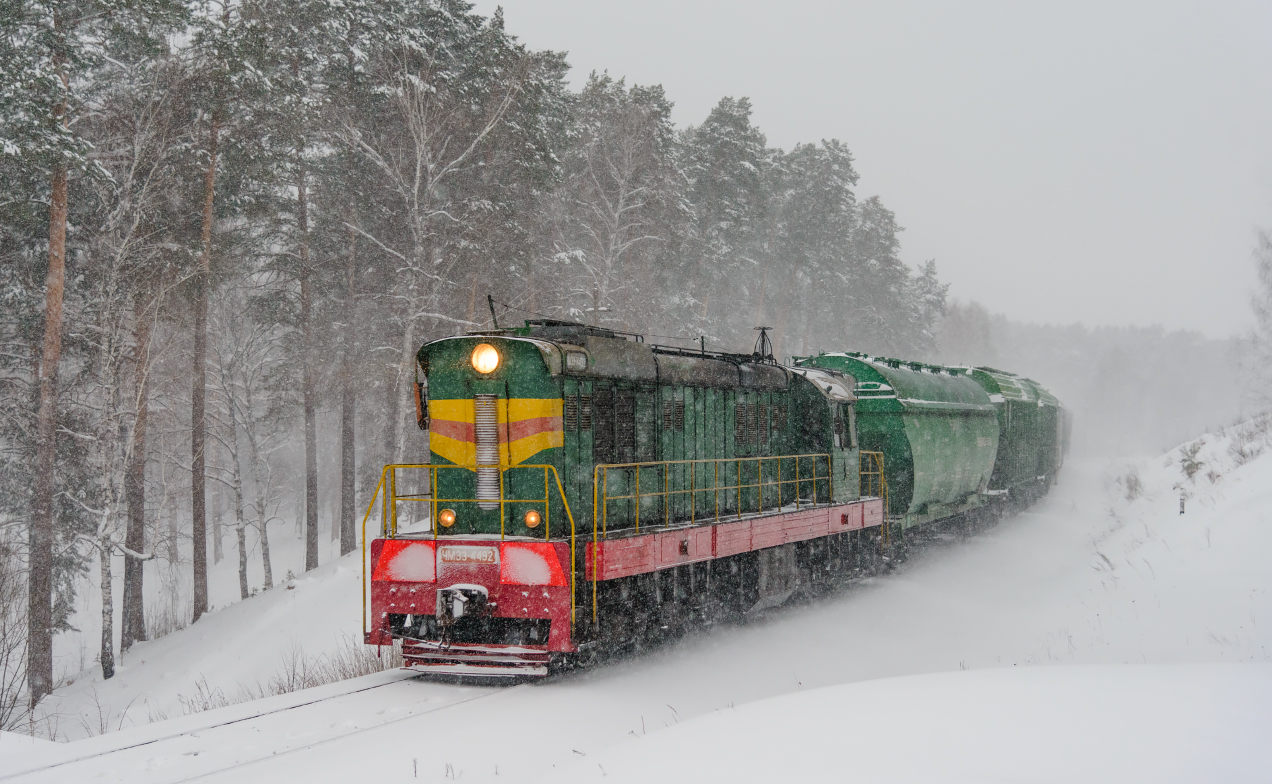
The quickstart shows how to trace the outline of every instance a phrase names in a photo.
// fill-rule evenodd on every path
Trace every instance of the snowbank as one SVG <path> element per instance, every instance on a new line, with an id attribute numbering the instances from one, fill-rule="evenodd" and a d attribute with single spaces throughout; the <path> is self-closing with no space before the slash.
<path id="1" fill-rule="evenodd" d="M 1176 665 L 1007 668 L 906 677 L 828 687 L 721 710 L 662 731 L 630 738 L 544 781 L 677 782 L 871 781 L 876 782 L 1134 782 L 1265 781 L 1272 768 L 1272 665 L 1209 665 Z"/>
<path id="2" fill-rule="evenodd" d="M 179 716 L 211 706 L 234 702 L 268 689 L 270 679 L 294 675 L 302 657 L 312 661 L 350 644 L 361 646 L 360 570 L 357 552 L 255 596 L 208 613 L 194 625 L 152 641 L 138 643 L 121 659 L 113 679 L 103 681 L 99 667 L 88 669 L 71 685 L 58 690 L 42 708 L 61 738 L 74 739 Z"/>

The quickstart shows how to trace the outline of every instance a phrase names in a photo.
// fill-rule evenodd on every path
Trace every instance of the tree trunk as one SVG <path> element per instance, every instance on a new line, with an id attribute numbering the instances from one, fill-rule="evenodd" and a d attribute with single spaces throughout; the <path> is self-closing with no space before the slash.
<path id="1" fill-rule="evenodd" d="M 349 238 L 350 245 L 346 268 L 347 286 L 346 312 L 343 330 L 343 339 L 341 409 L 341 496 L 340 519 L 340 552 L 342 556 L 351 552 L 356 548 L 355 495 L 356 490 L 355 437 L 355 402 L 353 358 L 356 268 L 356 234 L 350 229 Z"/>
<path id="2" fill-rule="evenodd" d="M 197 621 L 208 609 L 205 457 L 206 429 L 205 410 L 207 318 L 210 277 L 211 233 L 212 229 L 219 121 L 215 117 L 211 124 L 208 152 L 209 156 L 205 177 L 202 234 L 203 251 L 195 281 L 195 309 L 191 435 L 192 460 L 193 574 L 193 623 Z"/>
<path id="3" fill-rule="evenodd" d="M 239 576 L 241 599 L 246 599 L 249 595 L 249 590 L 247 574 L 247 553 L 245 531 L 245 522 L 243 504 L 242 477 L 237 452 L 232 458 L 234 464 L 232 473 L 236 520 L 236 530 L 239 567 Z"/>
<path id="4" fill-rule="evenodd" d="M 215 491 L 211 494 L 213 499 L 211 516 L 212 528 L 213 564 L 217 564 L 224 558 L 223 545 L 223 529 L 224 499 L 220 491 Z"/>
<path id="5" fill-rule="evenodd" d="M 100 559 L 101 598 L 102 602 L 101 635 L 101 645 L 100 660 L 103 678 L 107 680 L 114 676 L 113 629 L 113 582 L 111 564 L 111 542 L 109 536 L 102 536 L 98 543 Z"/>
<path id="6" fill-rule="evenodd" d="M 125 471 L 124 488 L 128 512 L 125 545 L 130 552 L 141 553 L 145 547 L 145 488 L 146 434 L 148 411 L 149 342 L 152 322 L 148 311 L 149 297 L 139 296 L 134 303 L 134 366 L 135 376 L 134 391 L 137 409 L 133 430 L 131 452 Z M 143 589 L 144 563 L 138 559 L 125 555 L 121 629 L 121 654 L 129 649 L 134 642 L 146 640 Z"/>
<path id="7" fill-rule="evenodd" d="M 414 411 L 410 399 L 413 394 L 411 387 L 414 377 L 413 369 L 416 361 L 415 331 L 417 320 L 413 315 L 416 303 L 412 300 L 405 326 L 401 347 L 400 364 L 395 378 L 392 414 L 394 447 L 391 453 L 391 462 L 398 464 L 406 462 L 406 444 L 408 431 L 405 425 L 405 411 Z"/>
<path id="8" fill-rule="evenodd" d="M 57 414 L 58 370 L 61 349 L 67 213 L 67 172 L 64 165 L 57 165 L 52 174 L 50 207 L 49 264 L 46 280 L 46 301 L 45 326 L 39 377 L 39 404 L 35 447 L 36 453 L 29 539 L 30 550 L 28 679 L 32 706 L 52 691 L 52 575 L 54 474 L 56 451 L 55 438 Z"/>
<path id="9" fill-rule="evenodd" d="M 251 384 L 246 384 L 244 388 L 246 409 L 248 413 L 249 421 L 243 424 L 248 442 L 254 488 L 254 503 L 258 518 L 258 528 L 260 536 L 263 571 L 263 587 L 266 591 L 273 587 L 269 542 L 267 530 L 268 518 L 266 503 L 266 482 L 261 469 L 262 460 L 258 444 L 250 420 L 250 412 L 256 411 Z"/>
<path id="10" fill-rule="evenodd" d="M 312 292 L 310 283 L 309 246 L 307 235 L 307 211 L 306 174 L 302 166 L 298 179 L 298 226 L 300 238 L 300 300 L 302 329 L 302 392 L 304 412 L 305 440 L 305 571 L 318 567 L 318 483 L 316 445 L 316 393 L 313 366 L 313 355 Z"/>
<path id="11" fill-rule="evenodd" d="M 247 550 L 246 545 L 241 463 L 238 444 L 239 426 L 237 419 L 237 408 L 232 380 L 227 380 L 225 384 L 228 400 L 227 411 L 230 419 L 231 433 L 229 444 L 231 467 L 231 482 L 234 496 L 239 575 L 241 600 L 249 597 L 247 574 Z"/>

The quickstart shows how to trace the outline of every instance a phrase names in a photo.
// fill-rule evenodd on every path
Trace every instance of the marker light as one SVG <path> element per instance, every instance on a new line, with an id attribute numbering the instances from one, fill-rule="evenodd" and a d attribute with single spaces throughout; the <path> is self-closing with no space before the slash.
<path id="1" fill-rule="evenodd" d="M 526 512 L 523 520 L 527 528 L 535 528 L 541 523 L 542 519 L 540 513 L 534 509 Z"/>
<path id="2" fill-rule="evenodd" d="M 495 348 L 489 344 L 483 343 L 477 346 L 473 351 L 471 357 L 471 363 L 473 367 L 477 372 L 485 374 L 491 373 L 498 367 L 500 360 L 499 354 Z"/>
<path id="3" fill-rule="evenodd" d="M 438 514 L 438 523 L 444 527 L 451 527 L 456 521 L 456 512 L 451 509 L 443 509 Z"/>

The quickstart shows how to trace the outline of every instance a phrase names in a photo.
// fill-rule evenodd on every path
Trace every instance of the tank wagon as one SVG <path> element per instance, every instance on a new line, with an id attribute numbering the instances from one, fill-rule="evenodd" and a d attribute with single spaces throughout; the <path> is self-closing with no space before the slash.
<path id="1" fill-rule="evenodd" d="M 789 367 L 776 363 L 763 336 L 751 355 L 648 346 L 640 337 L 577 324 L 547 320 L 428 342 L 417 353 L 416 403 L 420 427 L 428 431 L 430 464 L 386 466 L 364 525 L 364 639 L 370 645 L 401 641 L 408 666 L 432 672 L 466 675 L 544 675 L 549 666 L 628 646 L 683 628 L 780 604 L 798 589 L 817 589 L 882 567 L 894 554 L 900 531 L 994 503 L 993 484 L 1002 420 L 989 392 L 964 369 L 937 368 L 847 354 L 802 358 Z M 365 527 L 378 510 L 380 534 L 368 542 Z"/>

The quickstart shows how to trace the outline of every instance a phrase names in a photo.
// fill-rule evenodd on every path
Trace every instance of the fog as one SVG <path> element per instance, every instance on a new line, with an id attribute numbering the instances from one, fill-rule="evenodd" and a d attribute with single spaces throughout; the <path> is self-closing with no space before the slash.
<path id="1" fill-rule="evenodd" d="M 1255 227 L 1272 223 L 1272 65 L 1272 6 L 1259 3 L 856 3 L 794 2 L 775 10 L 760 3 L 655 2 L 599 5 L 572 0 L 514 0 L 501 4 L 510 27 L 531 46 L 567 52 L 576 85 L 594 70 L 665 87 L 678 125 L 700 123 L 721 95 L 748 96 L 770 144 L 785 147 L 816 138 L 839 138 L 854 152 L 861 196 L 879 194 L 899 216 L 902 259 L 913 266 L 934 258 L 953 305 L 929 359 L 958 364 L 981 363 L 1029 375 L 1055 391 L 1077 414 L 1073 447 L 1080 453 L 1121 454 L 1156 452 L 1240 417 L 1251 399 L 1241 371 L 1242 340 L 1252 326 Z M 984 321 L 982 336 L 967 334 L 967 317 Z"/>
<path id="2" fill-rule="evenodd" d="M 1236 422 L 1252 405 L 1244 368 L 1246 344 L 1238 339 L 1212 339 L 1193 331 L 1167 331 L 1160 327 L 1085 327 L 1079 324 L 1056 326 L 1021 323 L 990 313 L 978 303 L 951 302 L 938 329 L 936 360 L 955 365 L 987 365 L 1007 369 L 1038 380 L 1056 394 L 1075 416 L 1072 447 L 1075 456 L 1157 455 L 1184 441 Z"/>
<path id="3" fill-rule="evenodd" d="M 751 97 L 755 122 L 776 146 L 837 137 L 855 153 L 861 175 L 860 194 L 880 194 L 906 228 L 901 252 L 912 265 L 934 258 L 954 298 L 975 300 L 1017 322 L 1151 326 L 1198 331 L 1209 337 L 1231 337 L 1248 328 L 1253 227 L 1272 222 L 1272 50 L 1272 6 L 1265 3 L 921 2 L 864 3 L 796 2 L 782 4 L 698 2 L 589 3 L 578 0 L 512 0 L 502 4 L 509 28 L 532 47 L 567 51 L 576 87 L 593 69 L 666 88 L 678 124 L 699 123 L 722 95 Z M 477 10 L 492 13 L 497 3 L 483 0 Z"/>

